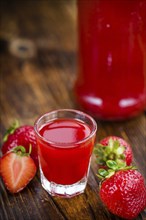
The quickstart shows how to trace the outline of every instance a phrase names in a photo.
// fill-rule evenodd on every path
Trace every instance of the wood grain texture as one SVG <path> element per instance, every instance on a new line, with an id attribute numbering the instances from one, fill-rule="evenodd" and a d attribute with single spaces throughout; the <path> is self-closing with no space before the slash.
<path id="1" fill-rule="evenodd" d="M 66 1 L 68 0 L 49 0 L 10 1 L 1 1 L 1 20 L 0 43 L 0 111 L 1 119 L 0 136 L 2 145 L 2 137 L 9 126 L 16 118 L 23 124 L 33 124 L 37 117 L 45 112 L 61 108 L 72 108 L 79 109 L 73 94 L 73 87 L 77 74 L 77 40 L 76 5 L 74 0 Z M 0 179 L 0 220 L 29 220 L 33 219 L 38 220 L 107 220 L 115 220 L 121 219 L 108 212 L 101 202 L 98 193 L 98 180 L 96 176 L 97 168 L 94 155 L 92 157 L 91 168 L 87 187 L 84 194 L 75 197 L 71 199 L 65 199 L 49 196 L 41 186 L 39 177 L 39 173 L 23 191 L 15 195 L 10 194 L 5 188 L 2 181 Z M 146 155 L 146 118 L 144 113 L 133 119 L 121 122 L 105 122 L 97 120 L 98 126 L 97 141 L 108 135 L 116 135 L 125 138 L 132 146 L 134 157 L 134 161 L 137 166 L 146 179 L 146 165 L 145 161 Z M 18 50 L 16 55 L 11 48 L 12 44 L 19 40 L 28 40 L 32 43 L 34 52 L 32 57 L 23 57 L 24 53 L 23 50 Z M 137 220 L 146 219 L 146 213 L 142 212 L 137 218 Z"/>

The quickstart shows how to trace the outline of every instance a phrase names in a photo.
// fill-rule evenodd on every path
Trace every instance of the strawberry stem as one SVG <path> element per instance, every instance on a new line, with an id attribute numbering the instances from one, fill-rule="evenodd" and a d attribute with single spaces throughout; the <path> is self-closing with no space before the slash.
<path id="1" fill-rule="evenodd" d="M 28 153 L 30 156 L 32 149 L 32 145 L 30 143 L 29 147 L 29 151 Z"/>

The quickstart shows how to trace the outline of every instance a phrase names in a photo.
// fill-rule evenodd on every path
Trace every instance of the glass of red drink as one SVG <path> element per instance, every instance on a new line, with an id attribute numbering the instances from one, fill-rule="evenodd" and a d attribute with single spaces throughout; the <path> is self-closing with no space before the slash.
<path id="1" fill-rule="evenodd" d="M 39 164 L 40 168 L 41 183 L 44 188 L 50 195 L 54 196 L 71 197 L 84 192 L 87 183 L 87 179 L 90 165 L 90 161 L 95 139 L 97 127 L 96 123 L 93 118 L 86 114 L 82 112 L 76 110 L 66 109 L 62 109 L 47 113 L 43 115 L 36 121 L 34 126 L 36 134 L 38 145 Z"/>

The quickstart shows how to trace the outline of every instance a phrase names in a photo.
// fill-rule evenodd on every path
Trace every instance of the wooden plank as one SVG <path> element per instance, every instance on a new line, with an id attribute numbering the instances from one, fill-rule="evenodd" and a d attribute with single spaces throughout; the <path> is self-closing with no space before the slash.
<path id="1" fill-rule="evenodd" d="M 1 67 L 0 76 L 0 96 L 1 122 L 0 133 L 1 141 L 4 133 L 14 119 L 18 118 L 22 124 L 33 124 L 37 117 L 45 112 L 60 108 L 73 108 L 80 109 L 76 102 L 73 92 L 73 87 L 77 74 L 77 68 L 76 9 L 75 1 L 62 0 L 34 1 L 17 1 L 14 4 L 9 1 L 2 1 L 1 13 L 2 15 L 2 25 L 0 35 L 0 51 L 1 58 L 0 63 Z M 22 219 L 27 220 L 31 219 L 56 220 L 95 220 L 118 220 L 119 218 L 109 213 L 100 200 L 98 190 L 98 180 L 96 176 L 97 168 L 94 155 L 92 155 L 91 168 L 87 187 L 84 194 L 75 197 L 70 199 L 64 199 L 56 197 L 51 197 L 41 186 L 39 177 L 39 173 L 23 191 L 15 195 L 10 194 L 5 188 L 0 179 L 0 219 L 5 220 L 15 220 Z M 146 179 L 146 167 L 145 163 L 146 153 L 146 116 L 144 113 L 136 118 L 130 120 L 119 122 L 105 122 L 97 119 L 98 128 L 97 135 L 97 142 L 108 135 L 115 135 L 120 136 L 127 140 L 131 145 L 134 153 L 134 162 Z M 35 44 L 35 55 L 31 58 L 23 59 L 22 57 L 16 56 L 9 50 L 9 46 L 12 41 L 26 38 Z M 146 219 L 146 212 L 142 212 L 136 219 Z"/>

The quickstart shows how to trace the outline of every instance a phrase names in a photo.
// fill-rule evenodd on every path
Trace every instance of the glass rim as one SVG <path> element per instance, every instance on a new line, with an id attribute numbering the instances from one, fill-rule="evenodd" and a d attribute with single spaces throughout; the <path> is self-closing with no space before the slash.
<path id="1" fill-rule="evenodd" d="M 67 146 L 67 145 L 71 147 L 68 148 L 73 148 L 70 145 L 78 145 L 83 143 L 87 141 L 93 136 L 94 136 L 97 130 L 97 124 L 95 120 L 89 115 L 79 110 L 71 109 L 57 109 L 59 110 L 54 110 L 43 114 L 39 117 L 36 120 L 34 124 L 34 128 L 35 132 L 37 135 L 42 141 L 47 143 L 55 147 L 56 144 L 58 148 L 59 147 L 62 147 L 63 149 L 63 146 Z M 50 115 L 58 112 L 69 112 L 76 113 L 80 115 L 82 115 L 89 119 L 92 123 L 93 127 L 91 130 L 91 133 L 86 137 L 81 140 L 75 142 L 65 143 L 61 143 L 49 140 L 45 138 L 39 133 L 39 129 L 37 127 L 38 124 L 42 119 L 43 118 L 48 115 Z M 51 120 L 57 119 L 60 117 L 57 117 Z M 76 119 L 75 117 L 74 119 Z M 74 147 L 76 146 L 72 146 Z M 49 120 L 48 121 L 49 123 Z"/>

